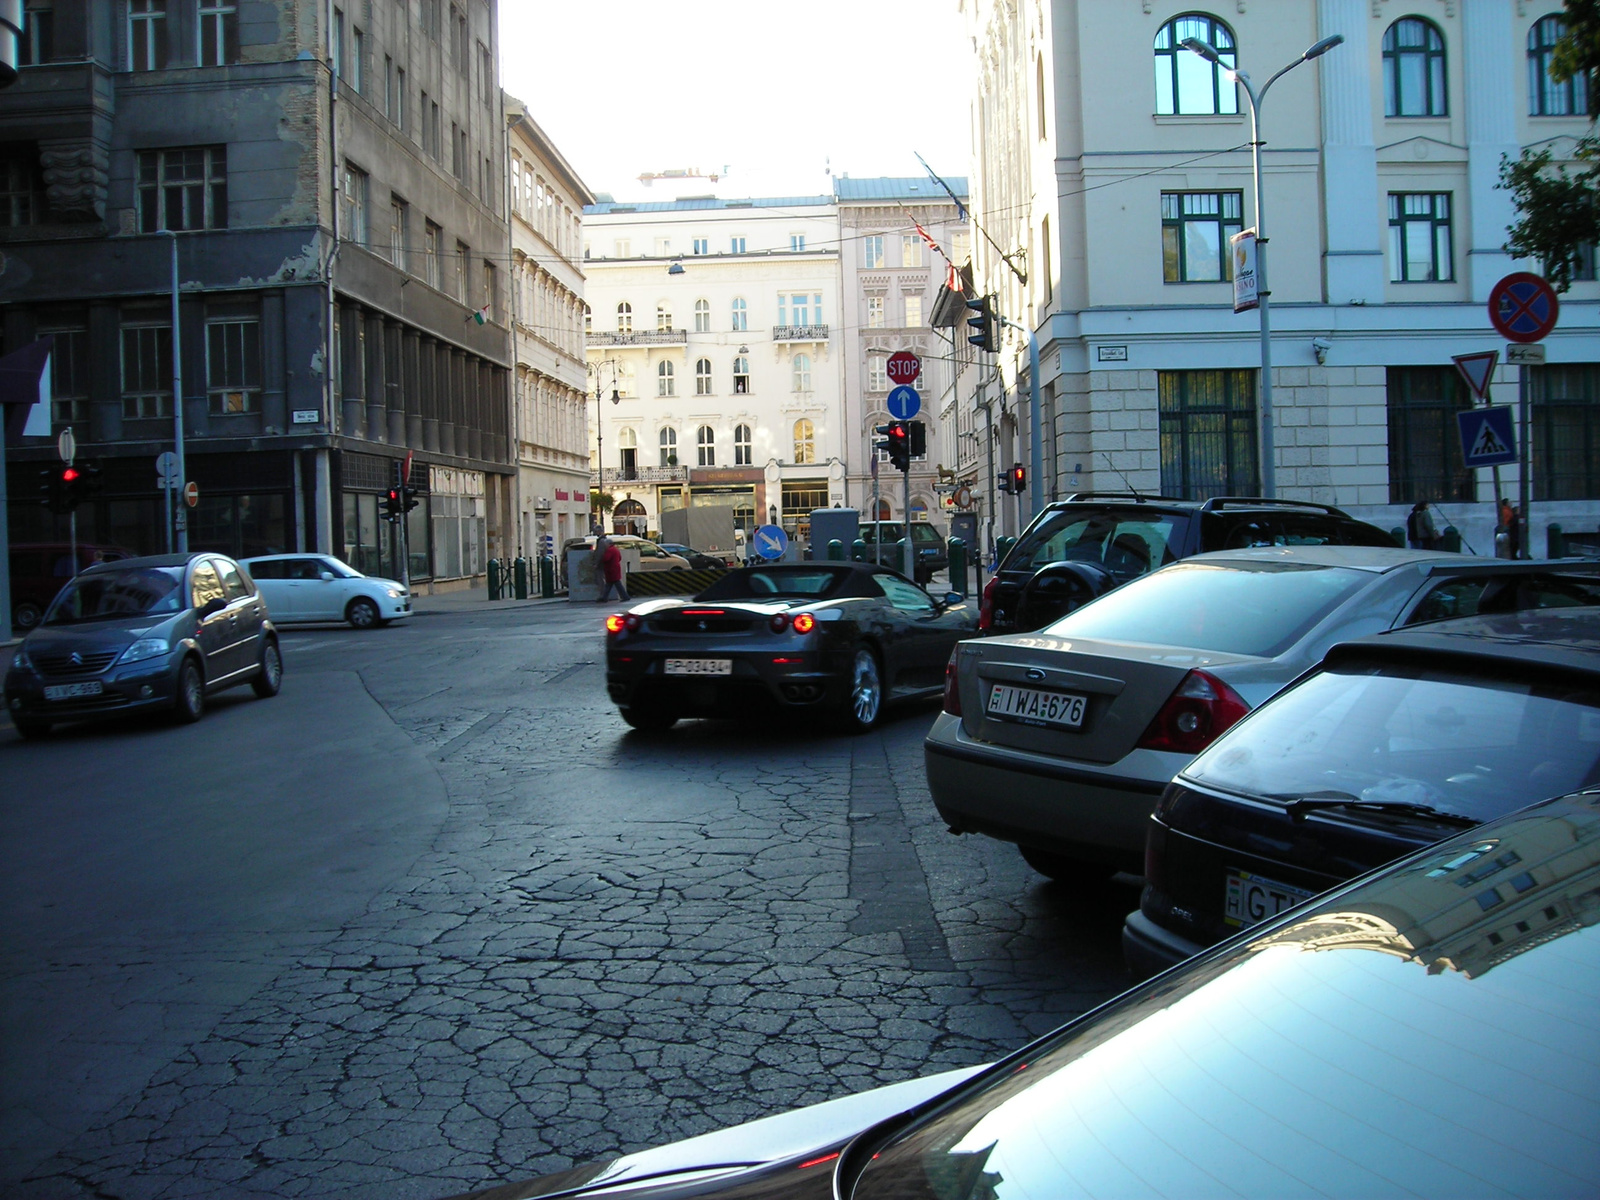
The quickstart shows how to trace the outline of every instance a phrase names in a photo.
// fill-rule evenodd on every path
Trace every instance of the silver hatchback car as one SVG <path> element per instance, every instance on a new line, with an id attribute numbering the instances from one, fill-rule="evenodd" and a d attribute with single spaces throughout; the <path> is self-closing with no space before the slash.
<path id="1" fill-rule="evenodd" d="M 1468 615 L 1600 602 L 1600 564 L 1592 562 L 1506 561 L 1379 546 L 1261 547 L 1197 555 L 1133 581 L 1036 632 L 961 642 L 948 665 L 945 704 L 925 742 L 926 777 L 936 808 L 954 833 L 977 832 L 1016 843 L 1027 863 L 1045 875 L 1070 883 L 1093 884 L 1120 870 L 1140 873 L 1149 814 L 1167 782 L 1225 729 L 1317 663 L 1334 643 L 1418 622 Z"/>

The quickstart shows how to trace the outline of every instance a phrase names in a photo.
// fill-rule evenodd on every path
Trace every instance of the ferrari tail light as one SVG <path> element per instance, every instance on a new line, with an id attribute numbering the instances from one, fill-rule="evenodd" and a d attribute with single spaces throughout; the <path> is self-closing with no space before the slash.
<path id="1" fill-rule="evenodd" d="M 995 598 L 1000 579 L 996 574 L 985 586 L 981 594 L 981 599 L 977 629 L 982 630 L 992 629 L 993 623 Z"/>
<path id="2" fill-rule="evenodd" d="M 636 631 L 641 627 L 643 622 L 641 617 L 633 613 L 628 613 L 625 618 L 625 626 L 627 630 L 631 632 Z"/>
<path id="3" fill-rule="evenodd" d="M 627 618 L 622 614 L 611 614 L 606 618 L 605 625 L 608 633 L 615 634 L 622 632 L 626 625 Z"/>
<path id="4" fill-rule="evenodd" d="M 945 670 L 945 678 L 943 702 L 943 711 L 949 715 L 962 716 L 957 667 L 957 650 L 953 649 Z"/>
<path id="5" fill-rule="evenodd" d="M 1249 712 L 1249 706 L 1237 693 L 1213 675 L 1201 670 L 1192 670 L 1159 711 L 1138 743 L 1139 747 L 1197 755 L 1233 724 Z"/>
<path id="6" fill-rule="evenodd" d="M 815 627 L 816 621 L 813 615 L 807 612 L 802 612 L 792 618 L 791 625 L 794 632 L 798 634 L 809 634 Z"/>
<path id="7" fill-rule="evenodd" d="M 769 627 L 773 633 L 782 633 L 788 628 L 789 620 L 787 614 L 781 613 L 777 613 L 772 616 L 769 622 Z"/>

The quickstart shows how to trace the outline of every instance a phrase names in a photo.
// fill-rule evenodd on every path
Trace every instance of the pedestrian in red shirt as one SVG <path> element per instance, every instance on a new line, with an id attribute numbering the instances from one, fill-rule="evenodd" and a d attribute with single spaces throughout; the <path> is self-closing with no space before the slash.
<path id="1" fill-rule="evenodd" d="M 609 597 L 613 588 L 621 601 L 626 602 L 630 600 L 623 584 L 623 570 L 620 549 L 607 537 L 602 534 L 597 541 L 596 550 L 599 559 L 597 572 L 602 584 L 602 590 L 597 603 L 605 603 Z"/>

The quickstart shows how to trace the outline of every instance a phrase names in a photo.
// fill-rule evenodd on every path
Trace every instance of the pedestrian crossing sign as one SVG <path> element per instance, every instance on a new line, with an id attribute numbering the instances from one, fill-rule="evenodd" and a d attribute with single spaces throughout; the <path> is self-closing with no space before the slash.
<path id="1" fill-rule="evenodd" d="M 1508 407 L 1486 407 L 1461 411 L 1457 413 L 1464 463 L 1469 468 L 1496 466 L 1517 461 L 1513 425 L 1513 410 Z"/>

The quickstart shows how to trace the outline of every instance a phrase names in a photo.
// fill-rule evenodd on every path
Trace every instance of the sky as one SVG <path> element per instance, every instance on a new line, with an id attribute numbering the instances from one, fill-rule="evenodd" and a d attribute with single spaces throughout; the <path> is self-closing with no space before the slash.
<path id="1" fill-rule="evenodd" d="M 826 170 L 855 176 L 922 176 L 915 151 L 944 177 L 968 174 L 967 63 L 956 0 L 808 0 L 799 4 L 747 0 L 501 0 L 502 82 L 521 101 L 593 192 L 610 192 L 617 200 L 671 200 L 680 195 L 767 196 L 824 194 L 832 188 Z M 724 176 L 717 185 L 701 179 L 639 183 L 640 173 L 693 169 Z"/>

